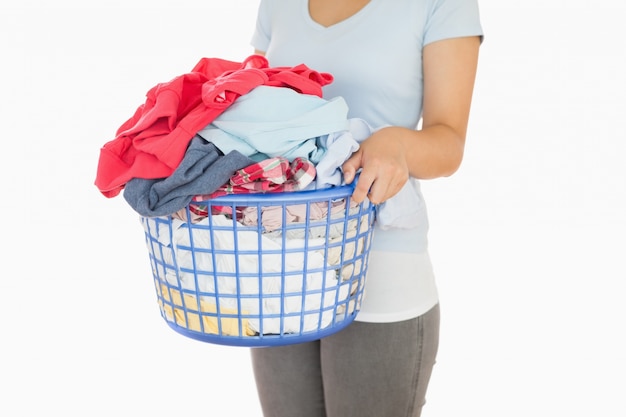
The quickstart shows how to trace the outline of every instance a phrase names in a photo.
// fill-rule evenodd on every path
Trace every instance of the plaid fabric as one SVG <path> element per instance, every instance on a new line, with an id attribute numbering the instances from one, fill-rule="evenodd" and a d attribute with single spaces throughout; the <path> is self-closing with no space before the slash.
<path id="1" fill-rule="evenodd" d="M 243 185 L 251 183 L 255 181 L 263 182 L 266 181 L 277 184 L 283 184 L 287 179 L 287 173 L 289 170 L 289 162 L 286 158 L 280 157 L 275 157 L 250 165 L 239 170 L 231 177 L 230 182 L 231 185 Z"/>
<path id="2" fill-rule="evenodd" d="M 274 157 L 262 161 L 239 170 L 231 177 L 229 183 L 219 189 L 213 194 L 222 192 L 226 194 L 243 193 L 260 193 L 273 192 L 296 191 L 304 189 L 314 180 L 316 173 L 315 166 L 309 161 L 300 157 L 296 158 L 290 163 L 285 157 Z"/>
<path id="3" fill-rule="evenodd" d="M 189 207 L 191 212 L 198 216 L 208 216 L 208 210 L 206 205 L 193 204 L 193 202 L 204 201 L 231 194 L 271 193 L 280 192 L 299 191 L 305 189 L 314 181 L 316 174 L 315 165 L 306 158 L 297 157 L 290 163 L 288 159 L 283 157 L 272 157 L 238 170 L 230 179 L 229 182 L 210 194 L 194 196 Z M 233 208 L 229 206 L 212 206 L 212 215 L 222 214 L 233 215 Z M 238 218 L 242 215 L 239 207 L 235 209 Z"/>

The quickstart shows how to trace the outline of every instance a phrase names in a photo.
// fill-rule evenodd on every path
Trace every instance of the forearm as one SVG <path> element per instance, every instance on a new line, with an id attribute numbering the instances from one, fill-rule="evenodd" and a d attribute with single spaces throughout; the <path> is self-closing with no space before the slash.
<path id="1" fill-rule="evenodd" d="M 463 158 L 465 138 L 461 136 L 453 129 L 444 125 L 433 125 L 420 130 L 415 130 L 396 127 L 389 127 L 387 132 L 393 140 L 397 140 L 402 146 L 410 176 L 421 179 L 430 179 L 449 176 L 455 173 L 459 168 Z"/>

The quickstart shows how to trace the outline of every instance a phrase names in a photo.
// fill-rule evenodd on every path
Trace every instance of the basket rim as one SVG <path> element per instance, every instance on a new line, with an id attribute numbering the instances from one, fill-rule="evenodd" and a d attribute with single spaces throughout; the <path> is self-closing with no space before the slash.
<path id="1" fill-rule="evenodd" d="M 320 189 L 280 192 L 256 193 L 240 193 L 224 195 L 218 197 L 202 200 L 194 200 L 192 204 L 205 204 L 210 203 L 217 206 L 221 203 L 236 203 L 243 204 L 284 201 L 291 203 L 297 202 L 302 203 L 318 200 L 322 200 L 344 198 L 351 196 L 354 191 L 356 184 L 356 180 L 350 184 L 336 186 Z"/>

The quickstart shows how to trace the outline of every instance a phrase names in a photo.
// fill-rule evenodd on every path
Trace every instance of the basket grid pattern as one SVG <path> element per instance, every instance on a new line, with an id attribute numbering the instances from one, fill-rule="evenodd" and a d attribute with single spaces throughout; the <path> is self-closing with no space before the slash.
<path id="1" fill-rule="evenodd" d="M 253 196 L 232 195 L 204 202 L 209 213 L 215 208 L 237 214 L 243 207 L 258 214 L 258 223 L 251 225 L 242 223 L 236 216 L 210 215 L 203 221 L 191 222 L 192 214 L 187 206 L 185 219 L 178 219 L 171 216 L 142 218 L 157 297 L 162 317 L 176 331 L 194 339 L 213 343 L 244 346 L 268 346 L 295 343 L 318 339 L 341 329 L 354 319 L 362 299 L 376 207 L 368 203 L 351 204 L 348 187 L 342 193 L 303 192 Z M 274 219 L 279 225 L 268 229 L 261 216 L 268 210 L 274 213 Z M 290 210 L 296 206 L 305 214 L 303 221 L 288 221 Z M 322 208 L 329 214 L 315 219 L 312 212 Z M 335 209 L 343 203 L 343 210 Z"/>

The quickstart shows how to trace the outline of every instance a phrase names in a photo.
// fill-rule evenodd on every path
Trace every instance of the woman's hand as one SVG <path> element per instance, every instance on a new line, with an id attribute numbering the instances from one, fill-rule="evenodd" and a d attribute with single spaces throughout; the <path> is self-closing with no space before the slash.
<path id="1" fill-rule="evenodd" d="M 342 165 L 345 181 L 349 184 L 354 180 L 357 170 L 361 170 L 352 198 L 357 203 L 361 203 L 367 196 L 374 205 L 382 203 L 399 192 L 409 178 L 409 169 L 406 159 L 407 152 L 400 138 L 400 128 L 394 127 L 387 127 L 379 130 L 360 144 L 360 148 Z"/>

